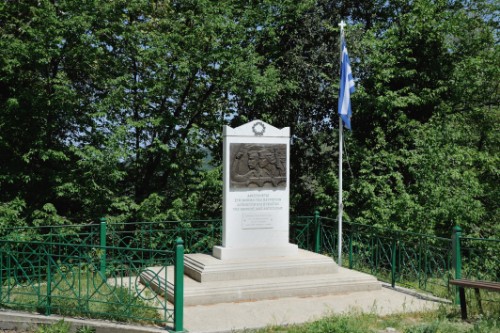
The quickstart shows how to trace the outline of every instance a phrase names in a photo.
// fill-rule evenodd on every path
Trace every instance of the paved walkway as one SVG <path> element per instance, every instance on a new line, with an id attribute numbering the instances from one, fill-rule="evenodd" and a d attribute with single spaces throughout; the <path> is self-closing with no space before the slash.
<path id="1" fill-rule="evenodd" d="M 271 325 L 282 325 L 309 322 L 331 314 L 347 313 L 354 311 L 384 315 L 396 313 L 417 312 L 437 309 L 441 301 L 436 298 L 426 296 L 424 300 L 421 295 L 402 288 L 391 289 L 386 286 L 380 290 L 367 292 L 355 292 L 347 294 L 301 298 L 295 297 L 251 302 L 233 303 L 185 307 L 184 312 L 185 316 L 184 325 L 189 332 L 195 333 L 233 332 L 237 330 L 259 328 Z"/>
<path id="2" fill-rule="evenodd" d="M 372 313 L 383 315 L 395 313 L 416 312 L 436 309 L 442 301 L 431 297 L 425 297 L 409 290 L 398 288 L 394 290 L 385 286 L 381 290 L 365 292 L 356 292 L 326 296 L 283 298 L 250 302 L 228 303 L 209 305 L 189 306 L 184 308 L 184 328 L 191 333 L 226 333 L 247 329 L 260 328 L 272 325 L 282 325 L 307 322 L 332 314 L 348 313 L 354 311 Z M 55 316 L 47 317 L 42 315 L 5 311 L 0 311 L 0 329 L 9 329 L 19 331 L 25 331 L 37 324 L 55 322 L 62 318 Z M 165 332 L 164 329 L 142 326 L 116 324 L 108 322 L 65 318 L 65 322 L 70 322 L 77 327 L 85 326 L 96 327 L 96 333 L 140 333 Z"/>

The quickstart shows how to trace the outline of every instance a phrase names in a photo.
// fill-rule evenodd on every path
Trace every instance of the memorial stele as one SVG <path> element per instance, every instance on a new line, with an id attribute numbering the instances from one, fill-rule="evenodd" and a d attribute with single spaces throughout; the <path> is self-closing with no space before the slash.
<path id="1" fill-rule="evenodd" d="M 301 249 L 289 242 L 290 142 L 290 128 L 278 129 L 260 120 L 256 120 L 236 128 L 224 127 L 223 167 L 224 171 L 222 245 L 213 247 L 213 255 L 201 253 L 192 253 L 184 255 L 184 305 L 194 305 L 249 301 L 287 297 L 301 297 L 358 291 L 378 290 L 382 287 L 376 278 L 367 274 L 344 269 L 340 271 L 333 258 Z M 167 293 L 167 300 L 174 301 L 174 267 L 169 265 L 165 279 L 158 273 L 164 267 L 152 267 L 141 274 L 141 280 L 159 293 Z"/>
<path id="2" fill-rule="evenodd" d="M 236 128 L 223 126 L 223 223 L 222 246 L 214 246 L 213 251 L 213 256 L 221 260 L 230 259 L 278 256 L 292 256 L 297 255 L 298 249 L 297 245 L 289 243 L 289 229 L 290 157 L 290 127 L 279 129 L 259 120 L 255 120 Z"/>

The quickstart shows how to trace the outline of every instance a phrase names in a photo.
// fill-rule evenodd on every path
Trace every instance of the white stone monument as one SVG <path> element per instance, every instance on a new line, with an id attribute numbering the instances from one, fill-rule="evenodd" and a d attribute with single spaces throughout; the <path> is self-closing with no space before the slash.
<path id="1" fill-rule="evenodd" d="M 228 126 L 224 127 L 223 137 L 224 141 L 223 156 L 224 181 L 223 198 L 223 245 L 214 247 L 213 256 L 219 259 L 228 259 L 285 256 L 293 256 L 298 254 L 298 246 L 289 243 L 289 209 L 290 175 L 289 171 L 290 161 L 290 131 L 289 127 L 278 129 L 258 119 L 234 129 Z"/>
<path id="2" fill-rule="evenodd" d="M 335 263 L 331 257 L 299 249 L 293 244 L 289 244 L 290 142 L 290 128 L 278 129 L 259 120 L 256 120 L 236 128 L 224 127 L 224 149 L 223 153 L 224 181 L 223 235 L 222 246 L 214 246 L 212 255 L 198 253 L 185 255 L 184 303 L 186 306 L 227 302 L 244 301 L 294 296 L 299 297 L 381 289 L 381 285 L 373 276 L 339 267 Z M 141 274 L 141 280 L 160 293 L 166 294 L 169 300 L 173 302 L 174 270 L 171 265 L 167 270 L 167 280 L 157 275 L 164 267 L 152 267 Z"/>

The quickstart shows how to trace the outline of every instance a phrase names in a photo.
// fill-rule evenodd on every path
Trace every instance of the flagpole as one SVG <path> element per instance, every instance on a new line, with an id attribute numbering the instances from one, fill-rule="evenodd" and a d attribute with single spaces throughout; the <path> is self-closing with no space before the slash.
<path id="1" fill-rule="evenodd" d="M 339 115 L 339 177 L 338 175 L 339 183 L 338 208 L 338 265 L 342 267 L 342 225 L 343 205 L 343 201 L 342 190 L 343 186 L 342 181 L 343 183 L 342 174 L 342 162 L 343 158 L 342 154 L 343 146 L 343 131 L 342 126 L 343 128 L 342 120 Z"/>
<path id="2" fill-rule="evenodd" d="M 343 122 L 339 113 L 339 173 L 338 177 L 339 181 L 338 208 L 338 260 L 337 264 L 342 267 L 342 227 L 343 205 L 343 196 L 342 192 L 343 186 L 342 168 L 343 156 Z M 339 25 L 340 29 L 340 64 L 342 64 L 342 56 L 343 50 L 342 41 L 344 34 L 345 21 L 344 23 L 343 19 Z"/>

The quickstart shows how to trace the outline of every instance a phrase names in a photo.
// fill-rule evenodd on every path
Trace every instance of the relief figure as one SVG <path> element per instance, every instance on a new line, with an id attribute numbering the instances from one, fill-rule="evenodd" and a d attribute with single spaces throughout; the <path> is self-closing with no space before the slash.
<path id="1" fill-rule="evenodd" d="M 235 143 L 230 145 L 230 177 L 231 181 L 230 188 L 241 188 L 286 187 L 286 145 L 282 144 L 239 144 Z"/>

